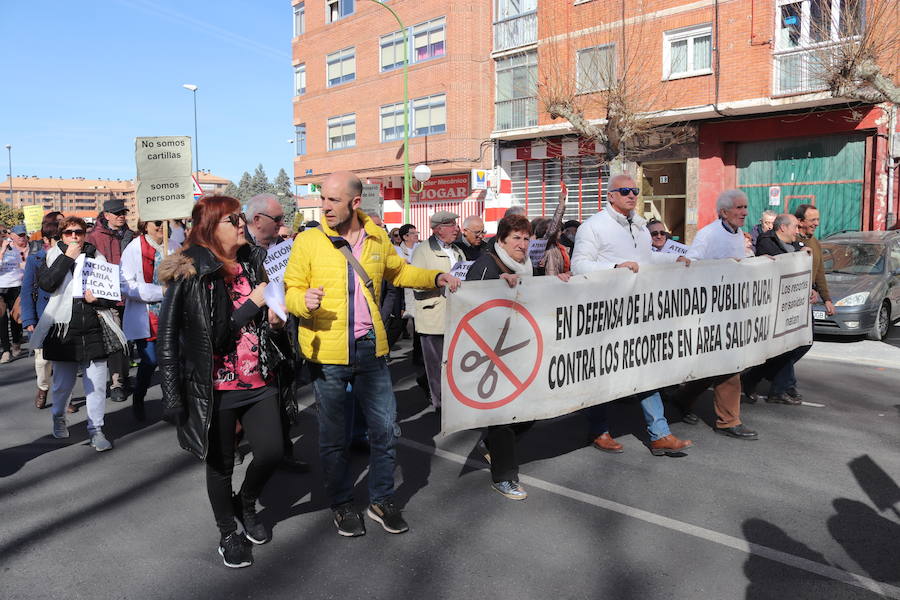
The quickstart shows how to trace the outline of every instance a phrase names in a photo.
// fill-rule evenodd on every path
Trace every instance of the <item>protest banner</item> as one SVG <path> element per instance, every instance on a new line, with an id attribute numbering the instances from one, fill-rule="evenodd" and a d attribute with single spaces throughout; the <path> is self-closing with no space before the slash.
<path id="1" fill-rule="evenodd" d="M 41 230 L 41 226 L 44 213 L 44 209 L 43 205 L 38 204 L 36 205 L 28 205 L 22 207 L 25 227 L 30 234 Z"/>
<path id="2" fill-rule="evenodd" d="M 90 290 L 95 297 L 117 301 L 121 301 L 120 266 L 95 259 L 87 258 L 83 253 L 76 259 L 75 272 L 82 274 L 74 284 L 73 298 L 84 298 L 84 290 Z"/>
<path id="3" fill-rule="evenodd" d="M 191 149 L 191 140 L 189 136 L 163 136 L 161 137 L 139 137 L 135 139 L 135 156 L 137 173 L 136 184 L 136 202 L 140 220 L 146 221 L 189 218 L 194 205 L 194 182 L 191 171 L 192 154 Z"/>
<path id="4" fill-rule="evenodd" d="M 442 430 L 444 434 L 477 427 L 550 418 L 637 393 L 704 377 L 737 372 L 801 345 L 812 343 L 809 303 L 811 259 L 807 253 L 791 253 L 773 259 L 762 257 L 743 260 L 694 261 L 691 265 L 642 265 L 637 275 L 626 269 L 615 269 L 572 277 L 568 283 L 553 277 L 527 277 L 513 290 L 503 281 L 466 281 L 455 294 L 448 294 L 442 389 Z"/>
<path id="5" fill-rule="evenodd" d="M 682 255 L 686 255 L 689 248 L 690 247 L 686 245 L 670 239 L 669 238 L 661 250 L 662 252 Z"/>

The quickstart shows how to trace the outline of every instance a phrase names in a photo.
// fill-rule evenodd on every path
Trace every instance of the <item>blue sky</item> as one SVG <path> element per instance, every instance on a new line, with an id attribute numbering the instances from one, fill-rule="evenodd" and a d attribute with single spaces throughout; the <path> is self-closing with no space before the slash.
<path id="1" fill-rule="evenodd" d="M 292 8 L 289 0 L 113 0 L 47 1 L 3 0 L 0 12 L 0 37 L 3 41 L 0 95 L 0 146 L 12 144 L 13 174 L 24 175 L 125 179 L 134 177 L 134 137 L 194 134 L 192 94 L 182 84 L 198 85 L 199 167 L 235 181 L 262 162 L 271 180 L 282 167 L 292 176 L 293 151 L 292 98 L 293 73 L 291 62 Z M 4 150 L 0 174 L 9 171 Z"/>

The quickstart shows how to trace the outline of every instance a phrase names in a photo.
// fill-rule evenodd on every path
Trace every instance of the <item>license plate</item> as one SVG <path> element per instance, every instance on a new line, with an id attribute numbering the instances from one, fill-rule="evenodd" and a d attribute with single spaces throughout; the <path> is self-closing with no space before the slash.
<path id="1" fill-rule="evenodd" d="M 826 315 L 825 311 L 813 311 L 813 316 L 815 320 L 824 320 L 826 319 Z"/>

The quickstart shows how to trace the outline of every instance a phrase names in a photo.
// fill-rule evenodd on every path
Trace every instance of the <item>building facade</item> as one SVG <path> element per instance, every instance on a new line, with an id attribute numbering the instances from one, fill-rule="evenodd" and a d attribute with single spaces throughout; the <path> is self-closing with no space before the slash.
<path id="1" fill-rule="evenodd" d="M 389 5 L 404 23 L 404 31 L 386 8 L 364 0 L 307 0 L 293 3 L 294 33 L 293 41 L 295 150 L 295 182 L 302 185 L 319 184 L 328 173 L 352 169 L 366 183 L 377 185 L 384 202 L 383 217 L 388 227 L 402 225 L 404 112 L 408 115 L 410 165 L 428 164 L 433 177 L 411 195 L 411 221 L 427 232 L 429 214 L 446 207 L 463 216 L 483 213 L 487 190 L 473 190 L 470 181 L 472 169 L 492 166 L 490 134 L 493 116 L 493 67 L 491 61 L 491 2 L 447 2 L 435 0 L 392 0 Z M 407 106 L 403 102 L 403 47 L 409 55 Z"/>

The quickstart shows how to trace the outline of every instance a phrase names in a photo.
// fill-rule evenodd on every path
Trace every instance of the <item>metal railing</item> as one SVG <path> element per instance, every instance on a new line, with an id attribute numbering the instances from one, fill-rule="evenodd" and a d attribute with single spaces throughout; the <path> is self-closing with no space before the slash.
<path id="1" fill-rule="evenodd" d="M 537 99 L 532 97 L 495 102 L 495 130 L 505 130 L 529 127 L 533 127 L 537 125 Z"/>
<path id="2" fill-rule="evenodd" d="M 826 70 L 824 61 L 828 61 L 831 55 L 826 47 L 786 52 L 781 52 L 773 56 L 774 60 L 773 79 L 773 96 L 820 91 L 827 88 L 824 78 Z"/>
<path id="3" fill-rule="evenodd" d="M 495 52 L 506 50 L 534 43 L 537 41 L 537 12 L 531 12 L 494 23 L 494 43 L 493 48 Z"/>

